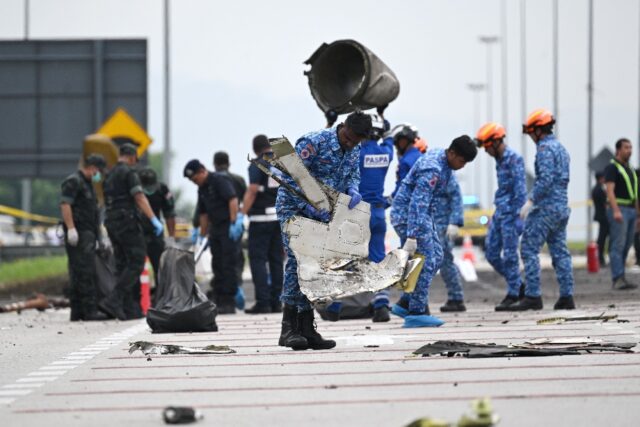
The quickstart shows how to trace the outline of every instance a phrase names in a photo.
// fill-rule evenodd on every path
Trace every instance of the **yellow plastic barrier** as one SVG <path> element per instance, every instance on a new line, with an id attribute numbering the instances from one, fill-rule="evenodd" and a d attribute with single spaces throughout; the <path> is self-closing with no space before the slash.
<path id="1" fill-rule="evenodd" d="M 56 218 L 30 213 L 19 209 L 3 205 L 0 205 L 0 214 L 4 214 L 12 216 L 16 218 L 26 219 L 38 222 L 49 224 L 57 224 L 60 220 Z"/>

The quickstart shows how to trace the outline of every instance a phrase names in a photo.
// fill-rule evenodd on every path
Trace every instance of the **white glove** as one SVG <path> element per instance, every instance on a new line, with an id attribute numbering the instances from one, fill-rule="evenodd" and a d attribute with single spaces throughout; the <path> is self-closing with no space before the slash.
<path id="1" fill-rule="evenodd" d="M 417 242 L 415 238 L 408 238 L 405 242 L 404 246 L 401 248 L 406 251 L 412 256 L 414 255 L 417 249 Z"/>
<path id="2" fill-rule="evenodd" d="M 520 211 L 520 218 L 524 221 L 527 217 L 533 205 L 533 202 L 529 199 L 523 206 Z"/>
<path id="3" fill-rule="evenodd" d="M 77 246 L 79 240 L 79 236 L 77 230 L 74 228 L 72 228 L 67 230 L 67 241 L 69 245 L 74 247 Z"/>
<path id="4" fill-rule="evenodd" d="M 456 237 L 459 233 L 459 226 L 458 226 L 454 224 L 449 224 L 446 231 L 446 235 L 447 237 L 452 238 Z"/>

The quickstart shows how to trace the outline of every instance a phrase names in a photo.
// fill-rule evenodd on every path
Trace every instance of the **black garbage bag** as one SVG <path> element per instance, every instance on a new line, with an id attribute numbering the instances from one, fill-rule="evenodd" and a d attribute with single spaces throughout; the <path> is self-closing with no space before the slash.
<path id="1" fill-rule="evenodd" d="M 199 287 L 195 280 L 195 265 L 193 253 L 169 246 L 163 253 L 161 257 L 155 299 L 155 305 L 147 312 L 147 322 L 154 333 L 183 332 L 214 332 L 218 330 L 215 320 L 217 313 L 216 305 L 208 299 Z"/>
<path id="2" fill-rule="evenodd" d="M 96 301 L 99 301 L 111 293 L 111 291 L 115 288 L 117 280 L 116 274 L 115 259 L 112 248 L 101 248 L 96 251 L 95 261 L 96 267 Z"/>
<path id="3" fill-rule="evenodd" d="M 371 292 L 365 292 L 340 299 L 341 304 L 340 313 L 340 320 L 357 319 L 372 318 L 374 310 L 371 302 L 375 294 Z M 318 307 L 317 310 L 323 320 L 328 320 L 326 307 Z"/>

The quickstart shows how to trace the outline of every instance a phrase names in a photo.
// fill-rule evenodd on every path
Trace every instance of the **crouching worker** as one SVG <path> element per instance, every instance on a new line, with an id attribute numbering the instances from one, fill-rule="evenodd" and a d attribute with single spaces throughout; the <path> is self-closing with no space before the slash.
<path id="1" fill-rule="evenodd" d="M 296 142 L 295 150 L 312 176 L 326 185 L 351 196 L 350 209 L 354 208 L 363 198 L 358 191 L 360 179 L 359 164 L 360 142 L 369 136 L 371 129 L 371 117 L 365 114 L 358 112 L 349 115 L 344 123 L 332 128 L 306 134 Z M 326 340 L 315 330 L 313 309 L 308 299 L 300 290 L 297 273 L 297 261 L 290 247 L 288 237 L 283 232 L 283 241 L 288 258 L 285 268 L 283 291 L 281 299 L 284 305 L 283 310 L 282 330 L 278 345 L 289 347 L 295 350 L 314 349 L 331 349 L 337 344 L 332 340 Z M 295 215 L 301 216 L 325 222 L 330 221 L 330 212 L 316 209 L 286 188 L 288 186 L 280 186 L 276 202 L 276 211 L 282 230 L 287 221 Z M 298 190 L 298 186 L 292 178 L 284 177 L 286 184 Z"/>
<path id="2" fill-rule="evenodd" d="M 442 209 L 439 200 L 445 200 L 441 195 L 445 192 L 453 170 L 459 170 L 476 157 L 477 151 L 475 144 L 469 136 L 463 135 L 453 140 L 448 149 L 431 149 L 417 161 L 402 183 L 392 205 L 391 222 L 403 243 L 403 248 L 413 256 L 416 252 L 425 256 L 425 263 L 419 276 L 415 290 L 411 293 L 404 293 L 398 303 L 392 307 L 392 313 L 404 318 L 404 328 L 439 326 L 445 323 L 440 319 L 430 315 L 428 304 L 429 287 L 433 277 L 440 267 L 443 259 L 443 250 L 437 234 L 435 220 L 436 212 Z"/>

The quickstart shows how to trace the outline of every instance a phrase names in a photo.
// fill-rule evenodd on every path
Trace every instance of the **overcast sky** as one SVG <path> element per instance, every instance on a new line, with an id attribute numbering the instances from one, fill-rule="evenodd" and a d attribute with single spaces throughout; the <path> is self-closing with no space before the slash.
<path id="1" fill-rule="evenodd" d="M 172 0 L 171 4 L 172 130 L 171 138 L 174 151 L 171 184 L 186 189 L 186 196 L 195 200 L 196 189 L 181 176 L 183 164 L 195 157 L 210 165 L 213 151 L 228 150 L 235 171 L 246 175 L 246 155 L 251 152 L 251 138 L 256 134 L 285 135 L 294 140 L 303 133 L 323 127 L 324 119 L 309 92 L 302 62 L 322 43 L 350 37 L 366 45 L 394 70 L 401 83 L 400 97 L 388 108 L 387 117 L 392 123 L 409 122 L 417 126 L 431 147 L 444 147 L 455 137 L 464 133 L 475 135 L 474 102 L 466 83 L 486 83 L 486 47 L 477 41 L 480 35 L 505 36 L 501 32 L 501 0 L 399 0 L 393 3 L 368 0 L 326 0 L 322 2 L 237 0 L 230 2 L 195 0 Z M 149 45 L 149 133 L 154 139 L 152 152 L 163 149 L 163 2 L 159 0 L 30 0 L 30 37 L 34 39 L 79 38 L 147 38 Z M 638 134 L 639 0 L 595 0 L 594 154 L 624 135 L 636 143 Z M 559 138 L 572 154 L 570 197 L 573 203 L 587 198 L 587 0 L 559 0 Z M 520 126 L 527 113 L 537 107 L 553 108 L 552 0 L 527 0 L 526 111 L 521 110 L 520 23 L 520 0 L 507 0 L 507 138 L 516 151 L 522 152 Z M 488 189 L 493 188 L 494 162 L 481 152 L 478 160 L 459 174 L 465 194 L 474 194 L 479 187 L 485 207 L 489 202 Z M 0 0 L 0 39 L 18 39 L 24 36 L 24 0 Z M 501 46 L 493 47 L 493 119 L 503 120 Z M 585 208 L 575 208 L 570 224 L 574 236 L 586 223 Z M 528 170 L 533 171 L 534 144 L 527 140 Z M 481 96 L 480 120 L 487 119 L 485 94 Z M 395 163 L 386 182 L 389 188 L 393 187 Z"/>

